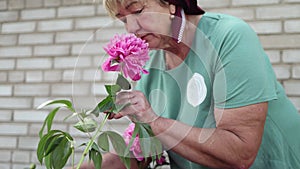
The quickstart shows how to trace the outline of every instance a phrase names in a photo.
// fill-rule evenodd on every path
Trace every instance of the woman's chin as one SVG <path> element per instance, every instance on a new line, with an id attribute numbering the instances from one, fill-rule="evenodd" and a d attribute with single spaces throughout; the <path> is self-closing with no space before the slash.
<path id="1" fill-rule="evenodd" d="M 162 41 L 163 41 L 161 36 L 157 36 L 154 34 L 147 34 L 147 35 L 142 37 L 142 39 L 146 41 L 148 44 L 150 49 L 163 49 L 165 44 L 162 43 Z"/>

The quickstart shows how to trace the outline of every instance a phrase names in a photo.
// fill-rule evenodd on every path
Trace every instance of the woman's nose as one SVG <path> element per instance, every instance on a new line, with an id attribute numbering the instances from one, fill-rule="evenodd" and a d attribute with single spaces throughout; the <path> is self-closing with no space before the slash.
<path id="1" fill-rule="evenodd" d="M 132 15 L 128 15 L 127 17 L 126 15 L 126 28 L 127 32 L 132 33 L 136 33 L 140 28 L 140 26 L 138 21 L 137 16 Z"/>

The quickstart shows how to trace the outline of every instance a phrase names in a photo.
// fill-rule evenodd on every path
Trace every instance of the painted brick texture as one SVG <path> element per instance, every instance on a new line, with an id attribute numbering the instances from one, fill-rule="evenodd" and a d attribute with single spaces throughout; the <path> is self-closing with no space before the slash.
<path id="1" fill-rule="evenodd" d="M 47 110 L 37 111 L 36 107 L 44 101 L 55 98 L 73 99 L 76 104 L 76 108 L 91 108 L 105 95 L 104 84 L 117 78 L 109 73 L 102 73 L 97 69 L 103 60 L 100 56 L 105 55 L 102 46 L 116 33 L 121 33 L 125 32 L 120 23 L 109 18 L 106 13 L 100 0 L 0 0 L 0 169 L 22 169 L 28 167 L 31 162 L 37 163 L 35 152 L 38 139 L 38 132 L 48 112 Z M 257 32 L 273 66 L 278 79 L 283 84 L 288 96 L 300 111 L 300 0 L 199 0 L 199 4 L 207 11 L 227 13 L 242 18 Z M 68 113 L 62 111 L 55 120 L 54 128 L 68 130 L 82 141 L 85 136 L 72 129 L 71 123 L 65 123 L 62 119 Z M 112 128 L 122 132 L 127 121 L 110 122 Z"/>

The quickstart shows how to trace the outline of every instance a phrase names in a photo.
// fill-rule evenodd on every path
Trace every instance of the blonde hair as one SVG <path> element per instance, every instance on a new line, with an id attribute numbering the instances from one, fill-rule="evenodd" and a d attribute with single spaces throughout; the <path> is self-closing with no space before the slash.
<path id="1" fill-rule="evenodd" d="M 118 5 L 124 6 L 126 1 L 127 0 L 103 0 L 103 5 L 106 9 L 109 15 L 114 18 L 117 16 L 115 16 L 117 13 L 117 9 Z M 169 4 L 164 0 L 155 0 L 159 2 L 159 4 L 163 6 Z M 148 0 L 138 0 L 136 1 L 140 1 L 144 2 Z"/>

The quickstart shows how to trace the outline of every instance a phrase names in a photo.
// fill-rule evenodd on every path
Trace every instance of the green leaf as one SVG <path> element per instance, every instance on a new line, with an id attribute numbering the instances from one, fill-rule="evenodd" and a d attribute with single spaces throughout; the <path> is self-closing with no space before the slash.
<path id="1" fill-rule="evenodd" d="M 72 152 L 71 144 L 67 138 L 65 136 L 64 138 L 57 147 L 51 154 L 51 164 L 52 164 L 54 169 L 62 169 L 66 164 Z"/>
<path id="2" fill-rule="evenodd" d="M 91 114 L 93 114 L 97 117 L 99 117 L 100 110 L 98 106 L 98 104 L 94 109 L 89 112 Z"/>
<path id="3" fill-rule="evenodd" d="M 92 148 L 90 151 L 90 158 L 93 160 L 94 166 L 96 169 L 101 169 L 102 159 L 102 155 L 96 143 L 93 143 Z"/>
<path id="4" fill-rule="evenodd" d="M 101 152 L 98 145 L 96 144 L 98 143 L 93 142 L 93 145 L 92 143 L 91 149 L 93 149 L 98 152 L 101 153 Z"/>
<path id="5" fill-rule="evenodd" d="M 105 151 L 109 151 L 109 144 L 108 137 L 107 133 L 104 132 L 100 134 L 98 138 L 97 142 L 101 149 Z"/>
<path id="6" fill-rule="evenodd" d="M 58 108 L 54 109 L 54 110 L 50 112 L 50 115 L 49 113 L 46 122 L 47 120 L 47 131 L 49 132 L 51 129 L 53 122 L 53 120 L 56 114 L 59 109 L 60 108 Z"/>
<path id="7" fill-rule="evenodd" d="M 153 153 L 152 154 L 156 153 L 155 154 L 159 157 L 157 158 L 161 158 L 163 152 L 163 148 L 161 143 L 159 139 L 155 138 L 153 138 L 152 142 L 151 146 L 152 144 L 152 151 Z"/>
<path id="8" fill-rule="evenodd" d="M 101 104 L 98 104 L 99 111 L 102 112 L 103 112 L 113 109 L 114 105 L 114 101 L 112 97 L 111 96 L 107 96 L 107 98 L 103 100 L 104 101 L 99 103 Z"/>
<path id="9" fill-rule="evenodd" d="M 42 164 L 44 158 L 46 167 L 50 169 L 54 168 L 53 159 L 52 159 L 54 151 L 55 152 L 56 152 L 64 150 L 64 154 L 66 150 L 61 147 L 62 144 L 67 144 L 63 142 L 66 142 L 66 140 L 69 148 L 72 153 L 72 144 L 70 141 L 74 140 L 73 139 L 69 134 L 59 130 L 51 130 L 51 131 L 43 136 L 40 140 L 38 144 L 37 152 L 37 156 L 40 163 Z M 63 161 L 68 159 L 62 158 L 62 162 Z M 69 154 L 67 158 L 69 158 L 70 155 Z"/>
<path id="10" fill-rule="evenodd" d="M 56 134 L 58 135 L 54 135 L 48 139 L 44 148 L 44 156 L 46 156 L 52 152 L 60 143 L 63 139 L 65 137 L 61 134 Z"/>
<path id="11" fill-rule="evenodd" d="M 124 165 L 125 165 L 126 169 L 130 169 L 131 163 L 131 158 L 127 157 L 123 157 L 119 156 L 119 157 Z"/>
<path id="12" fill-rule="evenodd" d="M 39 137 L 41 138 L 43 134 L 44 130 L 44 129 L 47 123 L 47 127 L 48 131 L 47 129 L 48 133 L 51 129 L 51 125 L 52 127 L 53 120 L 57 112 L 60 108 L 61 107 L 56 107 L 58 108 L 53 109 L 48 115 L 44 121 L 43 125 L 40 131 L 39 132 Z"/>
<path id="13" fill-rule="evenodd" d="M 114 149 L 119 156 L 125 157 L 126 144 L 122 136 L 115 132 L 111 131 L 106 131 L 105 133 L 107 134 L 111 142 Z"/>
<path id="14" fill-rule="evenodd" d="M 101 169 L 102 161 L 102 154 L 98 152 L 94 151 L 92 151 L 91 156 L 92 156 L 91 159 L 93 160 L 94 166 L 96 169 Z"/>
<path id="15" fill-rule="evenodd" d="M 139 130 L 139 125 L 135 125 L 135 127 L 131 138 L 128 145 L 127 146 L 126 150 L 125 151 L 126 156 L 129 155 L 130 150 L 129 150 L 131 147 L 133 143 L 133 142 L 137 135 L 140 129 Z"/>
<path id="16" fill-rule="evenodd" d="M 29 168 L 30 169 L 36 169 L 36 165 L 32 163 Z"/>
<path id="17" fill-rule="evenodd" d="M 152 145 L 151 147 L 151 138 L 146 129 L 142 127 L 140 127 L 139 133 L 139 137 L 141 149 L 144 157 L 148 157 L 152 154 L 151 149 Z"/>
<path id="18" fill-rule="evenodd" d="M 117 84 L 115 85 L 105 85 L 106 90 L 109 95 L 111 96 L 115 96 L 117 92 L 121 91 L 121 87 Z"/>
<path id="19" fill-rule="evenodd" d="M 40 109 L 45 107 L 46 106 L 52 105 L 55 104 L 61 104 L 64 106 L 58 106 L 61 107 L 66 107 L 73 112 L 76 112 L 72 105 L 72 102 L 71 102 L 67 100 L 50 100 L 48 101 L 47 101 L 38 106 L 37 110 L 38 109 Z"/>
<path id="20" fill-rule="evenodd" d="M 100 102 L 90 113 L 96 115 L 94 116 L 98 117 L 100 112 L 104 112 L 110 110 L 114 107 L 114 102 L 112 97 L 110 96 L 108 96 Z"/>
<path id="21" fill-rule="evenodd" d="M 58 130 L 51 130 L 50 132 L 43 136 L 40 140 L 38 144 L 37 153 L 37 157 L 40 163 L 41 164 L 42 164 L 45 152 L 45 148 L 47 144 L 48 147 L 47 142 L 53 135 L 54 135 L 59 132 L 62 132 Z"/>
<path id="22" fill-rule="evenodd" d="M 163 149 L 162 146 L 161 142 L 156 138 L 151 128 L 148 124 L 138 123 L 134 124 L 139 127 L 139 136 L 142 152 L 143 152 L 143 156 L 147 157 L 148 156 L 153 155 L 151 156 L 157 155 L 161 155 Z"/>
<path id="23" fill-rule="evenodd" d="M 69 141 L 73 141 L 74 140 L 70 134 L 66 132 L 62 132 Z"/>
<path id="24" fill-rule="evenodd" d="M 95 131 L 95 130 L 97 127 L 97 123 L 94 119 L 86 118 L 82 121 L 80 121 L 75 124 L 74 127 L 79 130 L 86 133 L 87 132 L 91 132 Z"/>
<path id="25" fill-rule="evenodd" d="M 131 89 L 131 86 L 128 80 L 126 78 L 125 79 L 123 75 L 119 74 L 117 79 L 116 84 L 117 84 L 122 88 L 120 89 L 127 90 Z"/>
<path id="26" fill-rule="evenodd" d="M 78 146 L 79 147 L 86 146 L 87 144 L 88 143 L 83 143 Z"/>
<path id="27" fill-rule="evenodd" d="M 140 127 L 145 129 L 150 136 L 155 136 L 150 126 L 150 125 L 143 123 L 138 123 L 138 124 Z"/>
<path id="28" fill-rule="evenodd" d="M 47 156 L 46 158 L 45 156 L 45 165 L 47 169 L 53 169 L 53 167 L 51 161 L 51 156 Z"/>
<path id="29" fill-rule="evenodd" d="M 130 105 L 131 105 L 131 103 L 128 103 L 124 104 L 117 104 L 115 105 L 113 110 L 111 111 L 114 113 L 118 113 L 119 112 L 126 107 Z"/>
<path id="30" fill-rule="evenodd" d="M 66 116 L 63 120 L 63 122 L 66 122 L 67 120 L 77 116 L 79 114 L 77 113 L 73 113 L 70 115 Z"/>

